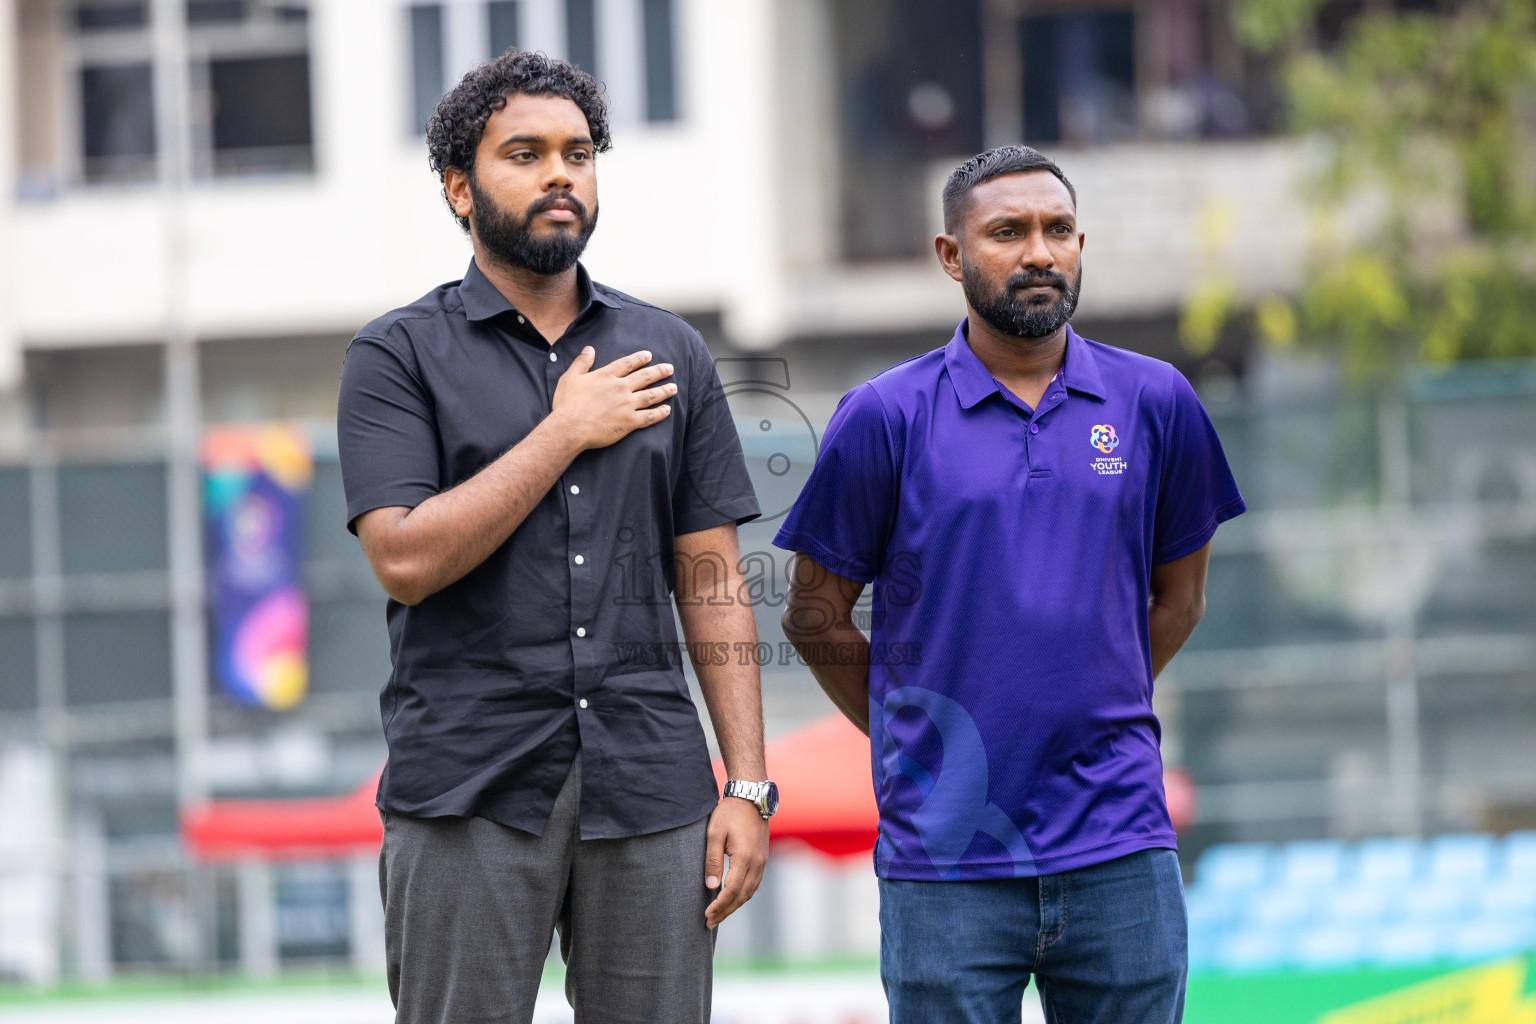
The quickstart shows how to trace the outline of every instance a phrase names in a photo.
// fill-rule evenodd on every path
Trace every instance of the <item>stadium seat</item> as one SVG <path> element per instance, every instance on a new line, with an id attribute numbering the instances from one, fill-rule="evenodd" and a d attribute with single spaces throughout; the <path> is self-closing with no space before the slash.
<path id="1" fill-rule="evenodd" d="M 1369 885 L 1391 885 L 1408 883 L 1418 874 L 1422 851 L 1420 840 L 1408 837 L 1365 839 L 1358 844 L 1355 862 L 1355 879 Z"/>
<path id="2" fill-rule="evenodd" d="M 1405 923 L 1385 926 L 1366 939 L 1366 956 L 1370 961 L 1383 966 L 1399 966 L 1430 963 L 1445 955 L 1448 942 L 1446 931 L 1440 925 L 1417 923 Z"/>
<path id="3" fill-rule="evenodd" d="M 1365 953 L 1365 933 L 1359 928 L 1335 925 L 1317 925 L 1296 933 L 1288 960 L 1292 966 L 1314 970 L 1327 970 L 1348 968 L 1359 964 Z"/>
<path id="4" fill-rule="evenodd" d="M 1522 831 L 1509 834 L 1503 844 L 1503 857 L 1497 866 L 1503 877 L 1522 877 L 1536 879 L 1536 831 Z"/>
<path id="5" fill-rule="evenodd" d="M 1195 879 L 1197 885 L 1215 891 L 1254 890 L 1268 881 L 1273 850 L 1269 844 L 1250 844 L 1225 844 L 1214 846 L 1205 851 L 1196 864 Z"/>
<path id="6" fill-rule="evenodd" d="M 1406 921 L 1445 925 L 1458 919 L 1470 909 L 1472 892 L 1465 883 L 1443 883 L 1424 880 L 1414 883 L 1400 893 L 1399 903 L 1402 917 Z"/>
<path id="7" fill-rule="evenodd" d="M 1495 837 L 1484 833 L 1438 836 L 1429 842 L 1427 878 L 1436 882 L 1460 882 L 1483 879 L 1489 875 L 1496 848 Z"/>
<path id="8" fill-rule="evenodd" d="M 1186 905 L 1190 930 L 1221 929 L 1235 922 L 1244 911 L 1246 900 L 1234 897 L 1231 893 L 1210 890 L 1196 885 L 1186 895 Z"/>
<path id="9" fill-rule="evenodd" d="M 1486 917 L 1469 920 L 1452 929 L 1447 947 L 1448 955 L 1457 960 L 1473 962 L 1529 951 L 1536 946 L 1536 917 Z"/>
<path id="10" fill-rule="evenodd" d="M 1247 911 L 1243 919 L 1246 926 L 1254 928 L 1281 928 L 1296 925 L 1311 919 L 1315 914 L 1320 894 L 1317 890 L 1284 888 L 1276 887 L 1254 894 L 1248 901 Z"/>
<path id="11" fill-rule="evenodd" d="M 1188 897 L 1191 969 L 1243 972 L 1284 970 L 1345 970 L 1365 964 L 1396 968 L 1448 962 L 1477 963 L 1523 951 L 1536 951 L 1536 833 L 1515 833 L 1503 840 L 1484 833 L 1445 835 L 1423 841 L 1409 837 L 1376 838 L 1353 843 L 1334 840 L 1305 840 L 1275 847 L 1260 843 L 1214 846 L 1199 859 Z"/>
<path id="12" fill-rule="evenodd" d="M 1223 945 L 1224 934 L 1218 931 L 1203 931 L 1192 927 L 1189 934 L 1188 945 L 1188 961 L 1191 972 L 1204 972 L 1217 966 L 1217 956 Z"/>
<path id="13" fill-rule="evenodd" d="M 1536 916 L 1536 875 L 1523 877 L 1498 876 L 1478 888 L 1473 901 L 1475 908 L 1483 914 L 1492 915 L 1527 915 Z"/>
<path id="14" fill-rule="evenodd" d="M 1295 888 L 1307 886 L 1326 886 L 1334 884 L 1342 875 L 1349 847 L 1341 840 L 1316 840 L 1290 843 L 1280 849 L 1275 857 L 1276 863 L 1275 876 L 1280 883 Z"/>
<path id="15" fill-rule="evenodd" d="M 1244 930 L 1230 934 L 1216 954 L 1216 963 L 1225 970 L 1238 973 L 1269 971 L 1280 969 L 1284 964 L 1289 943 L 1287 934 L 1273 929 Z"/>
<path id="16" fill-rule="evenodd" d="M 1375 924 L 1385 919 L 1397 909 L 1401 894 L 1399 889 L 1383 886 L 1367 886 L 1356 884 L 1335 889 L 1323 896 L 1319 908 L 1319 920 L 1358 927 Z"/>

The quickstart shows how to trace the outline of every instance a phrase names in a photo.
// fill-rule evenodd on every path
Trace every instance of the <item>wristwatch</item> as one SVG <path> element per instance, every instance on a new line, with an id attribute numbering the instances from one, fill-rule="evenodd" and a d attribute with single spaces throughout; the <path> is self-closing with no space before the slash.
<path id="1" fill-rule="evenodd" d="M 752 781 L 728 780 L 725 785 L 723 792 L 724 797 L 736 797 L 748 800 L 755 805 L 763 818 L 768 819 L 777 811 L 779 802 L 778 788 L 773 781 Z"/>

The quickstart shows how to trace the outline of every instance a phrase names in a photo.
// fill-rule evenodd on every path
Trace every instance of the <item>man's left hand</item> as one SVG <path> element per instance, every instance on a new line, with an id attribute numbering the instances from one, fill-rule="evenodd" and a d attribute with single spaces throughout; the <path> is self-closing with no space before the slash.
<path id="1" fill-rule="evenodd" d="M 706 926 L 712 929 L 751 898 L 761 882 L 768 857 L 769 833 L 768 822 L 750 801 L 737 797 L 723 797 L 711 815 L 707 832 L 705 887 L 712 889 L 719 887 L 721 891 L 706 909 Z M 725 857 L 729 857 L 729 871 L 724 870 Z"/>

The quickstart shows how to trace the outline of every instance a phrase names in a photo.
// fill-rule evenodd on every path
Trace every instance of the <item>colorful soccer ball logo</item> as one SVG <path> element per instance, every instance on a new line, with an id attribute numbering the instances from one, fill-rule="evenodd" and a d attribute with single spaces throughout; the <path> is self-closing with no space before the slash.
<path id="1" fill-rule="evenodd" d="M 1120 443 L 1113 426 L 1106 424 L 1094 426 L 1091 431 L 1090 442 L 1093 447 L 1106 454 L 1111 453 Z"/>

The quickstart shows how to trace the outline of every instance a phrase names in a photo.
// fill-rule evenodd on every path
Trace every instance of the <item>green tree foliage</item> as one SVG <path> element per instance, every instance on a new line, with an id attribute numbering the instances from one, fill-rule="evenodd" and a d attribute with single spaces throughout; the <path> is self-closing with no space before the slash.
<path id="1" fill-rule="evenodd" d="M 1339 45 L 1321 50 L 1310 38 L 1322 0 L 1234 0 L 1234 22 L 1248 46 L 1280 55 L 1290 128 L 1321 145 L 1321 159 L 1303 191 L 1310 219 L 1310 251 L 1300 296 L 1265 298 L 1254 312 L 1255 326 L 1270 343 L 1283 346 L 1305 340 L 1338 345 L 1345 366 L 1355 377 L 1376 377 L 1408 362 L 1536 355 L 1536 133 L 1536 0 L 1464 0 L 1442 3 L 1438 11 L 1372 11 L 1351 20 Z M 1190 340 L 1198 346 L 1212 325 L 1210 289 L 1197 289 L 1184 314 Z"/>

